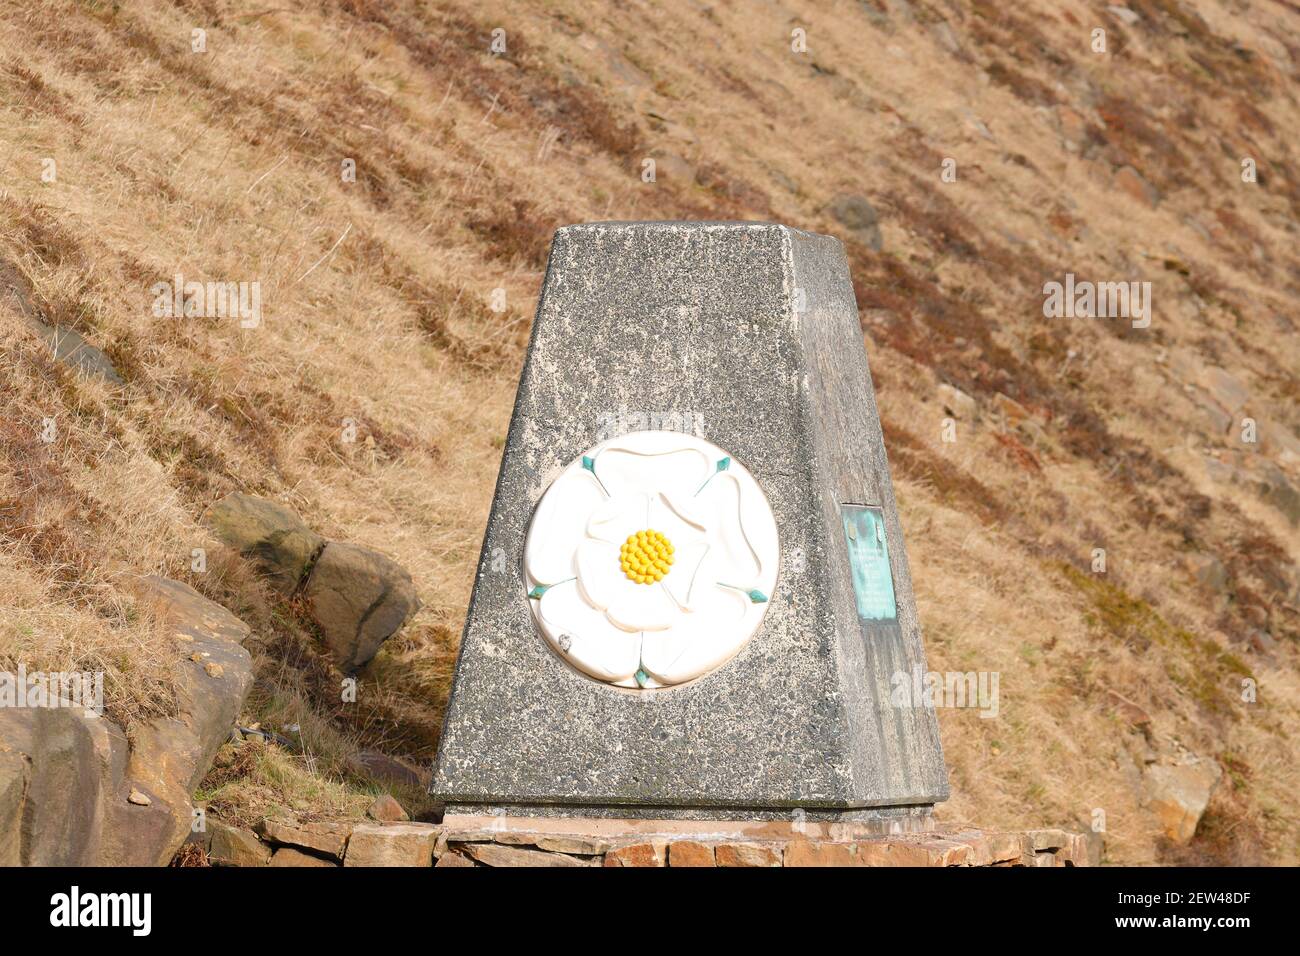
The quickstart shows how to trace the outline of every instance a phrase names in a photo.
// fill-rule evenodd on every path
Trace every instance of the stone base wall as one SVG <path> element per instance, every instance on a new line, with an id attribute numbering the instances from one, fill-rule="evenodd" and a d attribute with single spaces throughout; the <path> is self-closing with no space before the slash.
<path id="1" fill-rule="evenodd" d="M 213 865 L 252 866 L 434 866 L 438 867 L 597 866 L 615 867 L 986 866 L 1099 866 L 1102 847 L 1100 835 L 1062 830 L 990 831 L 965 827 L 937 828 L 922 832 L 886 834 L 864 832 L 850 824 L 757 821 L 750 823 L 733 822 L 553 819 L 490 817 L 453 817 L 440 824 L 408 823 L 305 823 L 289 820 L 265 820 L 252 832 L 213 821 L 198 841 Z"/>

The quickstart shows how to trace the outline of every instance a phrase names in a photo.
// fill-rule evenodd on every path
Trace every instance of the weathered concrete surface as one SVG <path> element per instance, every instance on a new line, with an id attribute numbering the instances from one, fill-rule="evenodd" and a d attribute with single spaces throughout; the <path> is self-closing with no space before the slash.
<path id="1" fill-rule="evenodd" d="M 933 710 L 892 707 L 891 677 L 925 666 L 909 574 L 845 255 L 839 241 L 766 223 L 599 223 L 557 231 L 486 535 L 432 790 L 455 812 L 505 805 L 515 814 L 537 813 L 759 817 L 805 807 L 810 814 L 933 804 L 948 793 Z M 600 438 L 638 429 L 637 413 L 675 414 L 735 456 L 758 479 L 776 514 L 782 545 L 782 572 L 762 629 L 731 662 L 686 686 L 648 692 L 625 691 L 587 679 L 559 662 L 535 631 L 517 570 L 531 511 L 554 475 Z M 882 507 L 898 609 L 897 624 L 867 627 L 857 615 L 839 509 L 846 502 Z"/>

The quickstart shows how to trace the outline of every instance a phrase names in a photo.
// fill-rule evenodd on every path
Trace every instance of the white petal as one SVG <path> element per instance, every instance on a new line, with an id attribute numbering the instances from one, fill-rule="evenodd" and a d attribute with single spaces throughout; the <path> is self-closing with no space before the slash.
<path id="1" fill-rule="evenodd" d="M 712 537 L 716 548 L 711 557 L 718 562 L 719 573 L 731 576 L 720 579 L 729 584 L 740 585 L 765 575 L 766 570 L 757 550 L 749 535 L 751 528 L 756 532 L 771 524 L 773 537 L 770 553 L 775 556 L 774 524 L 767 507 L 764 503 L 761 511 L 748 507 L 749 503 L 743 499 L 740 481 L 733 475 L 724 473 L 716 477 L 701 495 L 716 511 Z"/>
<path id="2" fill-rule="evenodd" d="M 590 473 L 580 469 L 571 469 L 557 478 L 543 496 L 530 525 L 524 551 L 524 567 L 533 582 L 548 585 L 574 577 L 574 556 L 579 542 L 585 533 L 588 516 L 605 501 L 605 496 Z"/>
<path id="3" fill-rule="evenodd" d="M 664 534 L 676 549 L 702 539 L 707 532 L 709 515 L 707 507 L 701 507 L 690 498 L 675 497 L 665 493 L 653 496 L 649 504 L 649 527 Z"/>
<path id="4" fill-rule="evenodd" d="M 649 504 L 647 496 L 642 494 L 633 494 L 612 498 L 602 504 L 591 513 L 585 529 L 588 536 L 620 546 L 630 535 L 649 527 Z"/>
<path id="5" fill-rule="evenodd" d="M 584 672 L 601 680 L 613 682 L 631 679 L 639 667 L 641 634 L 621 630 L 613 626 L 604 613 L 589 606 L 574 583 L 566 583 L 547 589 L 540 600 L 539 614 L 543 633 L 556 652 Z"/>
<path id="6" fill-rule="evenodd" d="M 605 541 L 586 539 L 577 548 L 576 568 L 579 585 L 585 597 L 598 610 L 604 610 L 626 593 L 627 589 L 637 587 L 635 583 L 626 577 L 620 566 L 620 552 L 618 546 Z"/>
<path id="7" fill-rule="evenodd" d="M 747 616 L 763 614 L 761 606 L 753 606 L 746 596 L 737 591 L 716 587 L 706 589 L 694 612 L 684 613 L 674 627 L 664 632 L 646 634 L 642 648 L 641 667 L 659 682 L 667 685 L 681 683 L 707 672 L 732 657 L 746 641 L 754 629 Z"/>
<path id="8" fill-rule="evenodd" d="M 611 621 L 617 626 L 628 630 L 647 631 L 659 631 L 670 627 L 678 620 L 682 613 L 660 584 L 644 585 L 629 582 L 632 586 L 611 603 L 606 612 Z"/>
<path id="9" fill-rule="evenodd" d="M 709 548 L 705 542 L 697 542 L 676 549 L 673 556 L 674 560 L 667 575 L 663 578 L 663 583 L 676 603 L 683 608 L 690 608 L 699 599 L 705 588 L 711 587 L 714 583 L 700 574 L 704 567 L 704 560 Z"/>
<path id="10" fill-rule="evenodd" d="M 675 492 L 680 496 L 692 495 L 717 465 L 703 450 L 683 446 L 683 437 L 664 433 L 664 440 L 653 442 L 651 451 L 640 445 L 637 451 L 621 446 L 617 439 L 601 449 L 596 458 L 596 471 L 612 496 L 635 493 L 651 495 L 666 491 Z"/>

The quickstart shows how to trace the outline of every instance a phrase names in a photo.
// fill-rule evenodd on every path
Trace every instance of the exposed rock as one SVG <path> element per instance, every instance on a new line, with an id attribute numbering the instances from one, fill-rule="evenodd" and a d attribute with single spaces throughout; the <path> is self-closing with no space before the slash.
<path id="1" fill-rule="evenodd" d="M 483 864 L 493 867 L 562 867 L 589 866 L 587 862 L 565 854 L 489 843 L 466 844 L 458 849 Z"/>
<path id="2" fill-rule="evenodd" d="M 176 664 L 175 681 L 178 714 L 133 727 L 131 751 L 126 776 L 151 795 L 155 806 L 166 806 L 175 825 L 167 843 L 154 849 L 152 857 L 137 857 L 136 862 L 167 862 L 189 831 L 192 812 L 191 796 L 206 773 L 218 749 L 226 741 L 253 683 L 252 657 L 241 643 L 251 635 L 250 629 L 234 615 L 181 582 L 152 576 L 138 580 L 138 591 L 176 636 L 186 638 L 185 647 L 202 656 L 203 664 L 186 659 Z"/>
<path id="3" fill-rule="evenodd" d="M 696 167 L 678 153 L 662 150 L 656 150 L 651 152 L 650 158 L 654 159 L 656 182 L 663 181 L 679 183 L 689 185 L 695 182 L 697 174 Z"/>
<path id="4" fill-rule="evenodd" d="M 230 728 L 252 682 L 251 659 L 239 642 L 248 637 L 248 628 L 228 612 L 179 582 L 147 577 L 136 582 L 141 596 L 189 647 L 199 648 L 205 662 L 220 662 L 224 672 L 218 680 L 206 674 L 203 665 L 183 658 L 175 667 L 176 716 L 135 724 L 129 744 L 121 729 L 106 718 L 71 707 L 0 710 L 0 857 L 28 865 L 164 865 L 190 833 L 192 813 L 191 796 Z"/>
<path id="5" fill-rule="evenodd" d="M 1300 524 L 1300 493 L 1283 470 L 1267 462 L 1261 465 L 1257 484 L 1264 500 L 1283 513 L 1292 525 Z"/>
<path id="6" fill-rule="evenodd" d="M 42 338 L 51 349 L 54 359 L 84 374 L 100 378 L 110 384 L 120 386 L 124 383 L 117 370 L 107 356 L 76 331 L 66 327 L 46 323 L 33 298 L 30 286 L 25 277 L 10 263 L 0 260 L 0 300 L 13 308 L 33 331 Z"/>
<path id="7" fill-rule="evenodd" d="M 1259 423 L 1259 435 L 1262 449 L 1282 464 L 1293 468 L 1300 467 L 1300 439 L 1286 426 L 1277 422 L 1265 421 Z"/>
<path id="8" fill-rule="evenodd" d="M 1108 5 L 1107 10 L 1126 25 L 1132 26 L 1140 21 L 1140 16 L 1134 11 L 1125 6 L 1115 5 Z"/>
<path id="9" fill-rule="evenodd" d="M 941 383 L 937 389 L 938 396 L 945 412 L 953 417 L 965 420 L 971 420 L 977 417 L 979 408 L 977 401 L 972 397 L 964 392 L 946 383 Z"/>
<path id="10" fill-rule="evenodd" d="M 714 848 L 707 844 L 691 840 L 681 840 L 670 843 L 668 847 L 668 865 L 672 867 L 713 867 L 718 865 L 715 859 Z"/>
<path id="11" fill-rule="evenodd" d="M 392 795 L 384 794 L 376 799 L 367 810 L 367 814 L 370 818 L 380 822 L 405 822 L 410 820 L 409 816 L 399 802 Z"/>
<path id="12" fill-rule="evenodd" d="M 80 373 L 99 378 L 112 385 L 120 386 L 125 384 L 111 360 L 99 349 L 92 345 L 76 331 L 66 327 L 48 325 L 34 318 L 30 323 L 51 348 L 56 361 L 75 368 Z"/>
<path id="13" fill-rule="evenodd" d="M 290 847 L 281 847 L 275 851 L 270 860 L 269 867 L 315 868 L 324 867 L 329 868 L 338 867 L 338 863 L 315 856 Z"/>
<path id="14" fill-rule="evenodd" d="M 1199 378 L 1198 383 L 1218 405 L 1230 414 L 1234 414 L 1243 409 L 1250 399 L 1250 393 L 1246 386 L 1237 378 L 1223 369 L 1216 367 L 1208 367 L 1203 370 Z"/>
<path id="15" fill-rule="evenodd" d="M 346 765 L 353 773 L 362 778 L 417 788 L 422 786 L 422 780 L 416 772 L 394 758 L 380 752 L 371 750 L 363 750 L 347 758 Z"/>
<path id="16" fill-rule="evenodd" d="M 233 493 L 212 505 L 205 514 L 204 519 L 223 542 L 256 562 L 271 579 L 277 590 L 287 594 L 296 589 L 313 560 L 324 544 L 324 540 L 309 528 L 292 510 L 274 501 L 241 493 Z"/>
<path id="17" fill-rule="evenodd" d="M 20 834 L 23 808 L 29 780 L 29 766 L 27 756 L 16 751 L 0 749 L 0 868 L 21 865 L 21 843 Z M 0 748 L 5 746 L 0 738 Z"/>
<path id="18" fill-rule="evenodd" d="M 877 211 L 864 196 L 843 194 L 835 197 L 827 208 L 830 215 L 852 233 L 854 237 L 865 244 L 874 251 L 881 251 L 882 241 Z"/>
<path id="19" fill-rule="evenodd" d="M 342 823 L 282 821 L 268 818 L 257 823 L 256 831 L 261 838 L 269 843 L 311 850 L 338 860 L 343 860 L 351 827 Z"/>
<path id="20" fill-rule="evenodd" d="M 720 843 L 715 848 L 716 865 L 720 867 L 778 867 L 782 865 L 782 853 L 779 847 L 750 843 Z"/>
<path id="21" fill-rule="evenodd" d="M 1152 208 L 1156 207 L 1160 199 L 1159 194 L 1154 187 L 1131 166 L 1124 166 L 1115 171 L 1112 182 L 1114 186 L 1126 194 Z"/>
<path id="22" fill-rule="evenodd" d="M 360 824 L 352 831 L 344 861 L 345 867 L 428 867 L 432 865 L 434 847 L 439 835 L 438 829 L 430 825 L 413 823 L 391 824 Z"/>
<path id="23" fill-rule="evenodd" d="M 304 590 L 312 615 L 321 629 L 331 653 L 342 670 L 354 670 L 371 660 L 384 642 L 402 626 L 418 606 L 416 591 L 409 573 L 395 562 L 376 551 L 352 544 L 330 542 L 324 548 L 311 571 Z"/>
<path id="24" fill-rule="evenodd" d="M 1184 845 L 1190 842 L 1195 834 L 1197 826 L 1222 775 L 1222 771 L 1216 762 L 1209 760 L 1197 760 L 1176 765 L 1154 764 L 1147 769 L 1146 785 L 1149 804 L 1156 814 L 1166 836 L 1176 844 Z"/>
<path id="25" fill-rule="evenodd" d="M 270 861 L 272 854 L 271 848 L 262 843 L 252 831 L 209 820 L 208 825 L 210 832 L 209 859 L 212 864 L 221 866 L 254 867 L 264 866 Z"/>

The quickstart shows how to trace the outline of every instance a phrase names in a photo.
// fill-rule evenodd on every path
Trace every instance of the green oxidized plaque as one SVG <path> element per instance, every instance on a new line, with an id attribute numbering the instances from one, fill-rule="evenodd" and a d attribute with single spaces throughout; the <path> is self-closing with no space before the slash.
<path id="1" fill-rule="evenodd" d="M 858 614 L 861 619 L 869 621 L 892 621 L 897 619 L 897 609 L 886 541 L 883 514 L 879 507 L 845 504 L 841 509 Z"/>

